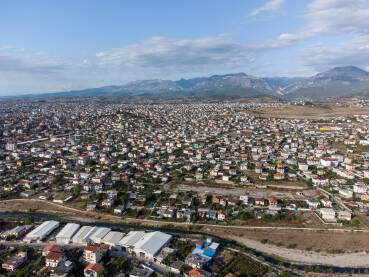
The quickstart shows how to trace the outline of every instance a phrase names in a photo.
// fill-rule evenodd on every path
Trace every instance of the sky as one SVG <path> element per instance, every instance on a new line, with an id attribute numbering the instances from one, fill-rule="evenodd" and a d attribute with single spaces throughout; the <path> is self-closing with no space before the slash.
<path id="1" fill-rule="evenodd" d="M 369 0 L 187 0 L 183 1 L 167 0 L 66 0 L 60 1 L 38 0 L 1 0 L 0 5 L 0 95 L 13 95 L 74 90 L 111 85 L 120 85 L 132 81 L 147 79 L 166 79 L 170 80 L 239 72 L 257 76 L 308 76 L 339 66 L 353 65 L 369 70 Z"/>

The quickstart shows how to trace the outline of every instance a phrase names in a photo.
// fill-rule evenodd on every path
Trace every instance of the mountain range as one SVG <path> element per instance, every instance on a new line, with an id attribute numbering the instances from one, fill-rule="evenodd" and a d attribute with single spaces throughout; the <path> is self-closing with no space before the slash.
<path id="1" fill-rule="evenodd" d="M 68 97 L 101 96 L 154 97 L 169 97 L 173 98 L 202 97 L 210 98 L 215 97 L 248 97 L 273 96 L 288 100 L 301 100 L 305 99 L 316 100 L 338 97 L 360 95 L 369 97 L 369 72 L 353 66 L 346 66 L 344 67 L 337 67 L 325 72 L 319 73 L 311 77 L 303 78 L 271 77 L 265 78 L 261 78 L 241 73 L 221 75 L 214 75 L 210 77 L 204 77 L 188 79 L 181 79 L 177 81 L 155 79 L 130 82 L 124 85 L 118 86 L 109 86 L 80 90 L 50 93 L 28 95 L 24 97 Z"/>

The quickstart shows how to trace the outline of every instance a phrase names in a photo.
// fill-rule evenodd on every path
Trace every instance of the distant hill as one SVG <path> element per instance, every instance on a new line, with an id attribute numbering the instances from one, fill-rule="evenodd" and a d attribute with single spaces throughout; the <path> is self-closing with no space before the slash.
<path id="1" fill-rule="evenodd" d="M 356 94 L 365 94 L 365 91 L 369 91 L 369 73 L 359 68 L 352 66 L 347 66 L 345 67 L 337 67 L 330 70 L 302 80 L 298 82 L 285 87 L 282 91 L 286 99 L 303 99 L 307 98 L 315 100 L 337 97 Z"/>
<path id="2" fill-rule="evenodd" d="M 94 96 L 117 97 L 121 96 L 132 97 L 161 97 L 178 98 L 195 97 L 218 98 L 256 97 L 269 96 L 277 97 L 288 100 L 305 99 L 316 100 L 353 95 L 369 96 L 369 72 L 353 66 L 347 66 L 345 67 L 336 67 L 331 70 L 317 74 L 311 77 L 305 78 L 270 77 L 260 78 L 243 73 L 239 73 L 187 79 L 181 79 L 177 81 L 155 79 L 130 82 L 124 85 L 111 86 L 53 93 L 26 95 L 21 97 L 79 97 Z"/>

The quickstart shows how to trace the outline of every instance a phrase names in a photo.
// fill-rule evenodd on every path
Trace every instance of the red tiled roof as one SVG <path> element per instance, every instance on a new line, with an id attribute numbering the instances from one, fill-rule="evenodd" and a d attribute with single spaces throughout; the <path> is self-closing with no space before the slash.
<path id="1" fill-rule="evenodd" d="M 60 258 L 63 254 L 64 253 L 56 252 L 49 252 L 47 256 L 46 255 L 46 259 L 51 260 L 59 260 Z"/>
<path id="2" fill-rule="evenodd" d="M 99 246 L 92 245 L 88 245 L 85 247 L 85 251 L 89 251 L 95 253 L 99 250 Z"/>
<path id="3" fill-rule="evenodd" d="M 51 252 L 49 251 L 56 252 L 61 252 L 62 250 L 61 246 L 54 244 L 50 245 L 47 245 L 43 250 L 43 252 Z"/>
<path id="4" fill-rule="evenodd" d="M 192 269 L 189 273 L 190 276 L 193 277 L 206 277 L 206 276 L 203 272 L 203 270 L 197 268 L 193 268 L 195 269 Z"/>
<path id="5" fill-rule="evenodd" d="M 103 266 L 97 263 L 92 263 L 94 264 L 90 264 L 83 270 L 87 273 L 95 272 L 97 273 L 103 269 Z"/>

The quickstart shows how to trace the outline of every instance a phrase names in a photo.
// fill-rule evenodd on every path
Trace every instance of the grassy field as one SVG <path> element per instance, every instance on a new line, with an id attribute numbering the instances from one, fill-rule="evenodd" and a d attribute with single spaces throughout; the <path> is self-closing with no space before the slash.
<path id="1" fill-rule="evenodd" d="M 291 118 L 314 119 L 331 118 L 329 117 L 346 116 L 364 114 L 366 115 L 369 114 L 369 107 L 350 107 L 338 106 L 334 103 L 328 102 L 327 103 L 319 104 L 312 106 L 308 106 L 284 105 L 279 108 L 267 108 L 258 112 L 261 116 L 266 117 L 274 117 Z"/>

